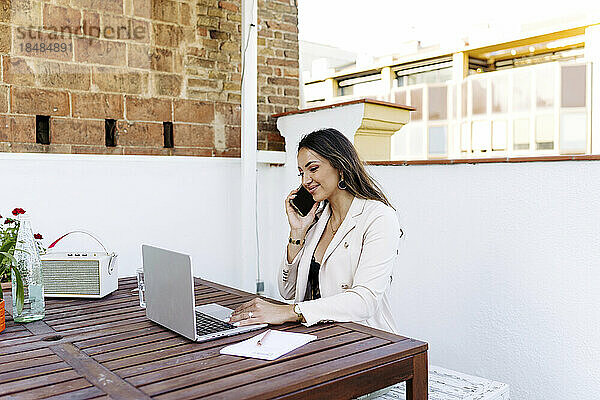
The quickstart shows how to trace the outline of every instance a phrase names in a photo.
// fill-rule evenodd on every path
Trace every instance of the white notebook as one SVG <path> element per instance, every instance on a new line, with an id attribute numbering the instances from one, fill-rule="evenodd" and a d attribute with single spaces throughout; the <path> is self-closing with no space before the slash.
<path id="1" fill-rule="evenodd" d="M 269 330 L 265 332 L 243 341 L 223 348 L 220 351 L 221 354 L 231 355 L 269 360 L 273 360 L 298 348 L 316 339 L 315 335 L 297 333 L 293 332 L 288 332 L 273 330 Z M 261 340 L 261 345 L 256 344 Z"/>

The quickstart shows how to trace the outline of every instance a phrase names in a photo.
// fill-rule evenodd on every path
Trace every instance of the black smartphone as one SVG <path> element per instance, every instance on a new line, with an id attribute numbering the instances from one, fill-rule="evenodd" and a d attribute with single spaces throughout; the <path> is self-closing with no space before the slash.
<path id="1" fill-rule="evenodd" d="M 294 198 L 290 199 L 290 203 L 297 213 L 304 217 L 309 213 L 315 203 L 315 202 L 312 196 L 304 186 L 300 186 Z"/>

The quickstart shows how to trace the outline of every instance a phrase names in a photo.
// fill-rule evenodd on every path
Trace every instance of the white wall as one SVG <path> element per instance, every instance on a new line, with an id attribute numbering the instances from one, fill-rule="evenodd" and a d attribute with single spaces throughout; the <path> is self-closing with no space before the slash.
<path id="1" fill-rule="evenodd" d="M 513 400 L 597 399 L 600 386 L 600 215 L 600 161 L 554 162 L 370 167 L 398 210 L 405 235 L 402 245 L 403 266 L 394 282 L 396 318 L 402 334 L 429 342 L 431 364 L 509 383 Z M 31 216 L 34 228 L 45 236 L 47 243 L 70 229 L 85 228 L 103 237 L 109 250 L 120 253 L 120 276 L 131 275 L 141 263 L 140 244 L 149 243 L 191 254 L 196 275 L 251 291 L 255 282 L 242 282 L 244 263 L 240 256 L 240 207 L 253 206 L 254 200 L 240 196 L 240 159 L 214 159 L 187 157 L 103 156 L 0 154 L 0 213 L 5 216 L 15 207 L 25 208 Z M 278 297 L 275 276 L 289 232 L 282 202 L 299 179 L 292 176 L 288 168 L 258 164 L 258 207 L 261 272 L 267 295 Z"/>
<path id="2" fill-rule="evenodd" d="M 377 166 L 369 168 L 396 206 L 405 234 L 402 244 L 402 265 L 393 286 L 397 322 L 402 334 L 429 342 L 431 364 L 507 383 L 511 386 L 511 399 L 528 400 L 597 399 L 600 391 L 600 214 L 596 207 L 600 202 L 600 161 L 554 162 L 403 166 Z M 288 229 L 282 202 L 291 187 L 290 178 L 281 179 L 281 168 L 264 166 L 259 172 L 260 261 L 267 295 L 278 298 L 275 275 L 284 250 Z"/>
<path id="3" fill-rule="evenodd" d="M 242 282 L 239 233 L 240 225 L 240 160 L 224 158 L 125 156 L 20 154 L 0 154 L 0 181 L 3 185 L 0 197 L 0 214 L 7 216 L 14 207 L 24 208 L 30 216 L 34 229 L 43 234 L 46 246 L 62 234 L 73 229 L 84 229 L 95 233 L 103 239 L 108 250 L 119 253 L 119 276 L 133 276 L 136 268 L 141 266 L 141 243 L 147 243 L 191 254 L 195 275 L 241 288 L 254 290 L 254 282 Z M 81 246 L 94 246 L 90 240 L 74 238 L 65 240 L 64 249 Z M 61 241 L 57 246 L 58 251 L 62 245 Z"/>
<path id="4" fill-rule="evenodd" d="M 371 169 L 390 196 L 398 211 L 405 234 L 401 250 L 403 266 L 395 282 L 394 294 L 397 322 L 402 334 L 429 342 L 430 363 L 456 370 L 508 383 L 511 387 L 511 398 L 522 400 L 597 399 L 600 394 L 600 205 L 600 162 L 543 162 L 510 164 L 438 165 L 388 167 L 378 166 Z"/>

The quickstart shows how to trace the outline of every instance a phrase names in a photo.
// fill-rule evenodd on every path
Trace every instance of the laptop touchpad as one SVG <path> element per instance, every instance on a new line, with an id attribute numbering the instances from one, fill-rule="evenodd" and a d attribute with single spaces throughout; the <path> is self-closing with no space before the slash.
<path id="1" fill-rule="evenodd" d="M 214 303 L 203 305 L 195 307 L 196 311 L 199 311 L 205 314 L 207 314 L 222 321 L 227 321 L 231 314 L 233 310 L 219 305 Z"/>

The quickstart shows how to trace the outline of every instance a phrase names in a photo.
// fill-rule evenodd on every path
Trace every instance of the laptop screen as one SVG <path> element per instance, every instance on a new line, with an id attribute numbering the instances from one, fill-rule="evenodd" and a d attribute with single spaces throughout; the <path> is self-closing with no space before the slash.
<path id="1" fill-rule="evenodd" d="M 142 244 L 143 267 L 144 272 L 146 307 L 146 316 L 151 320 L 194 341 L 196 335 L 194 306 L 195 308 L 193 276 L 190 256 L 183 254 Z"/>

